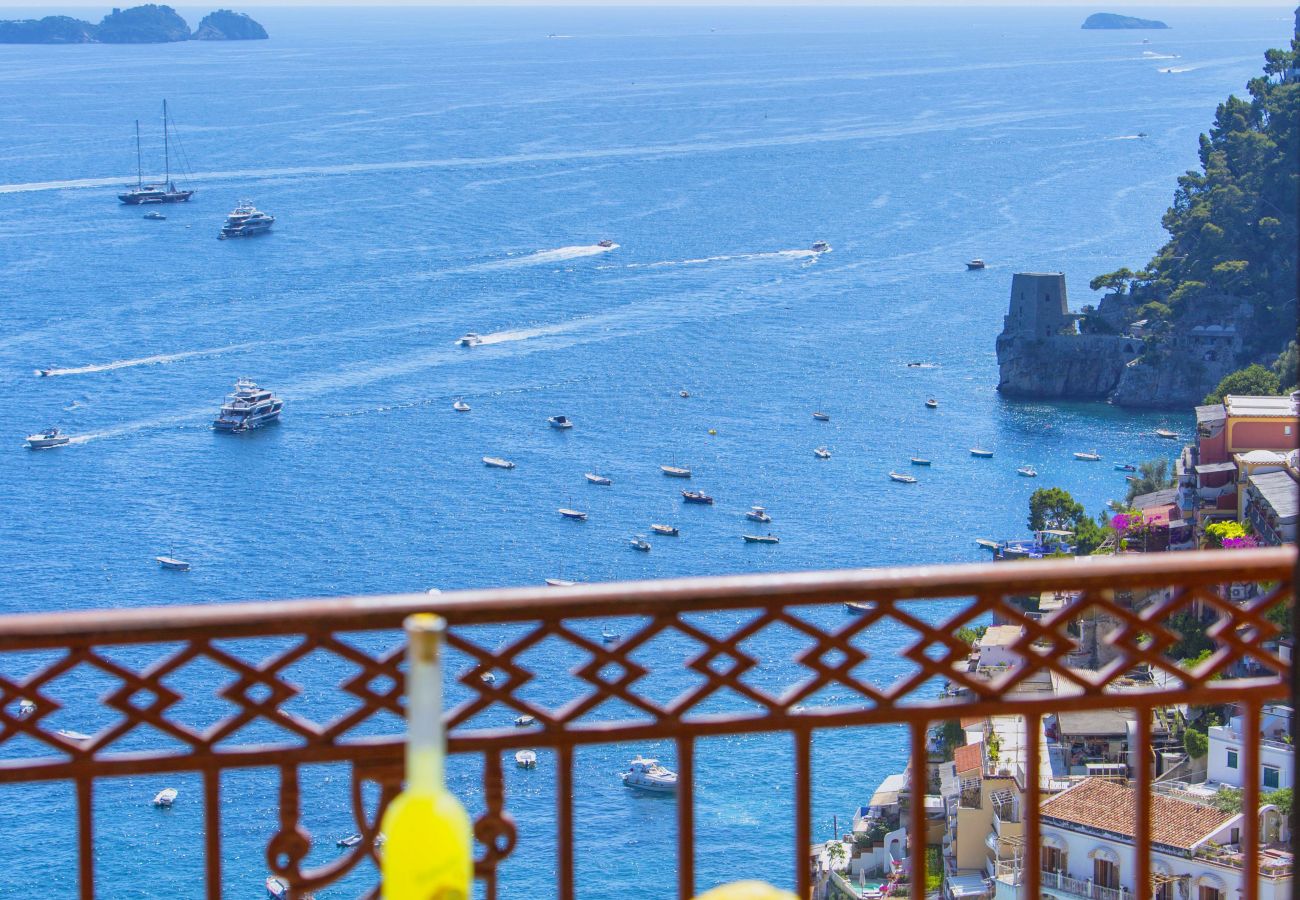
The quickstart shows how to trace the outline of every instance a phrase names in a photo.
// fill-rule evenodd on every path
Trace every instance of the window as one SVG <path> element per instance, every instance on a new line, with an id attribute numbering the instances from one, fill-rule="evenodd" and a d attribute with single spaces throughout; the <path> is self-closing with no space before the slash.
<path id="1" fill-rule="evenodd" d="M 1223 893 L 1215 888 L 1200 885 L 1198 893 L 1197 900 L 1224 900 Z"/>
<path id="2" fill-rule="evenodd" d="M 1176 900 L 1173 888 L 1173 883 L 1165 881 L 1158 885 L 1155 890 L 1153 900 Z"/>
<path id="3" fill-rule="evenodd" d="M 1288 425 L 1284 427 L 1284 434 L 1288 436 L 1292 434 L 1292 426 Z"/>
<path id="4" fill-rule="evenodd" d="M 1055 873 L 1059 873 L 1064 871 L 1064 854 L 1060 848 L 1048 846 L 1041 847 L 1041 867 L 1043 871 Z"/>
<path id="5" fill-rule="evenodd" d="M 1229 749 L 1227 752 L 1227 767 L 1231 769 L 1238 769 L 1238 750 Z"/>
<path id="6" fill-rule="evenodd" d="M 1263 766 L 1263 788 L 1276 789 L 1280 787 L 1280 769 L 1272 766 Z"/>
<path id="7" fill-rule="evenodd" d="M 1094 861 L 1094 883 L 1099 886 L 1114 889 L 1120 888 L 1118 864 L 1097 857 Z"/>

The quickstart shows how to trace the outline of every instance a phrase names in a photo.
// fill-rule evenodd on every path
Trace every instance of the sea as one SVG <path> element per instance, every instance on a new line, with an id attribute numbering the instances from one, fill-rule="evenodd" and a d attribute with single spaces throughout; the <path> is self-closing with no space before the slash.
<path id="1" fill-rule="evenodd" d="M 1096 300 L 1088 280 L 1122 266 L 1141 267 L 1162 242 L 1161 218 L 1220 101 L 1243 87 L 1293 29 L 1287 3 L 1262 7 L 1125 9 L 1169 21 L 1169 31 L 1081 31 L 1085 9 L 879 8 L 260 8 L 252 11 L 273 36 L 265 42 L 0 47 L 0 451 L 0 613 L 47 612 L 503 586 L 978 561 L 976 538 L 1026 537 L 1027 499 L 1035 487 L 1062 486 L 1096 515 L 1126 487 L 1114 464 L 1174 455 L 1155 428 L 1192 433 L 1191 410 L 1136 412 L 1098 403 L 1017 402 L 998 396 L 995 348 L 1014 271 L 1064 271 L 1073 308 Z M 788 737 L 702 740 L 696 756 L 698 885 L 745 877 L 793 882 L 793 754 Z M 112 898 L 201 897 L 203 808 L 199 779 L 188 775 L 106 779 L 95 790 L 98 895 Z M 575 823 L 580 897 L 673 898 L 674 800 L 625 791 L 616 775 L 637 752 L 675 762 L 668 742 L 579 750 Z M 76 895 L 74 790 L 60 784 L 0 787 L 0 896 Z M 902 727 L 818 732 L 814 746 L 814 838 L 830 838 L 906 758 Z M 519 845 L 499 870 L 502 898 L 554 896 L 554 757 L 543 751 L 536 771 L 507 769 L 507 801 L 519 824 Z M 261 898 L 278 794 L 273 771 L 234 771 L 223 778 L 224 896 Z M 305 772 L 302 808 L 316 866 L 338 857 L 335 840 L 353 830 L 345 767 Z M 162 100 L 173 124 L 172 173 L 196 195 L 153 222 L 115 196 L 136 179 L 135 120 L 147 177 L 162 174 Z M 245 435 L 214 434 L 210 423 L 237 377 L 251 377 L 285 399 L 282 422 Z M 93 704 L 99 682 L 88 672 L 49 724 L 91 733 L 115 715 Z M 244 199 L 277 217 L 271 234 L 218 242 L 224 217 Z M 550 644 L 537 651 L 539 700 L 559 698 L 573 658 Z M 689 466 L 716 506 L 685 506 L 659 465 Z M 449 783 L 473 810 L 482 807 L 476 760 L 453 759 Z M 901 633 L 874 645 L 883 684 L 905 671 Z M 778 545 L 744 544 L 750 506 L 766 506 Z M 65 448 L 32 453 L 22 438 L 48 424 L 76 436 Z M 365 864 L 320 897 L 357 897 L 374 879 Z M 653 521 L 682 529 L 641 554 L 627 544 Z M 203 691 L 185 702 L 200 720 L 221 710 Z M 673 658 L 662 686 L 681 687 L 691 676 Z M 166 785 L 181 791 L 170 811 L 148 803 Z M 158 554 L 191 561 L 188 574 L 159 569 Z M 14 678 L 36 665 L 27 655 L 0 664 Z M 559 506 L 588 511 L 585 525 L 559 518 Z M 485 468 L 483 455 L 513 459 L 514 471 Z M 778 657 L 786 645 L 776 639 L 752 651 Z M 917 484 L 891 482 L 888 471 L 914 471 Z M 1102 463 L 1077 462 L 1072 452 L 1096 449 Z M 574 420 L 567 432 L 547 427 L 557 413 Z"/>

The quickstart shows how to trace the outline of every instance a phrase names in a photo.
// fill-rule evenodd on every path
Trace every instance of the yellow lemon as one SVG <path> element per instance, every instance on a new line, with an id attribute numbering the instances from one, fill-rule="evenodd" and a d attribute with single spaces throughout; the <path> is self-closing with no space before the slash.
<path id="1" fill-rule="evenodd" d="M 715 888 L 700 896 L 695 900 L 797 900 L 796 896 L 786 891 L 777 889 L 761 881 L 752 880 L 732 883 Z"/>

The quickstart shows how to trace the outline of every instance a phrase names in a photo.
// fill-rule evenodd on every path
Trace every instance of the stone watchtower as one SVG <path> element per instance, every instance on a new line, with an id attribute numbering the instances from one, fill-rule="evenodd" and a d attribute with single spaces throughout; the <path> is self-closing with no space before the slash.
<path id="1" fill-rule="evenodd" d="M 1073 331 L 1073 324 L 1078 317 L 1068 311 L 1065 277 L 1062 273 L 1016 273 L 1013 278 L 1009 312 L 1004 318 L 1003 336 L 1025 340 L 1043 340 L 1059 334 L 1066 330 Z"/>

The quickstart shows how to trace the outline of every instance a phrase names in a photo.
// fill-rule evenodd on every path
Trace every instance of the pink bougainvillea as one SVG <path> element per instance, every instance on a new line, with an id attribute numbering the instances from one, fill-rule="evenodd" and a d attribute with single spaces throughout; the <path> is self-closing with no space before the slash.
<path id="1" fill-rule="evenodd" d="M 1225 538 L 1222 543 L 1222 547 L 1226 549 L 1239 549 L 1254 548 L 1259 546 L 1258 540 L 1252 535 L 1247 534 L 1237 537 Z"/>

